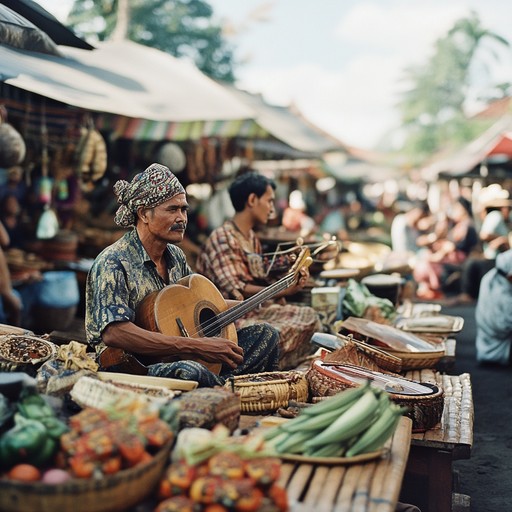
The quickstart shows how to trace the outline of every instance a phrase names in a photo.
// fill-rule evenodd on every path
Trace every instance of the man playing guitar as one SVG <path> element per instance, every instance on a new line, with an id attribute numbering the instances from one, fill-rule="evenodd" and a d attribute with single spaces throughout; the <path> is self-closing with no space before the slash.
<path id="1" fill-rule="evenodd" d="M 153 330 L 142 325 L 137 313 L 147 297 L 167 289 L 184 278 L 193 280 L 192 272 L 181 249 L 175 245 L 183 240 L 187 222 L 188 205 L 184 188 L 167 167 L 155 163 L 134 177 L 130 183 L 121 179 L 113 186 L 119 205 L 114 221 L 121 227 L 134 226 L 123 237 L 102 251 L 95 260 L 87 278 L 86 293 L 86 330 L 88 343 L 100 354 L 107 348 L 135 355 L 145 362 L 148 375 L 199 381 L 200 386 L 222 385 L 227 377 L 240 374 L 274 371 L 278 368 L 279 352 L 277 331 L 268 324 L 259 324 L 246 327 L 237 331 L 235 341 L 224 336 L 222 330 L 206 336 L 202 327 L 190 332 L 177 317 L 174 323 L 178 330 L 170 334 L 158 330 L 159 318 L 155 322 L 157 329 Z M 221 366 L 219 374 L 211 371 L 205 366 L 211 363 Z M 185 306 L 183 298 L 177 308 Z M 192 315 L 197 315 L 197 308 L 193 308 Z M 113 366 L 109 369 L 120 370 Z M 152 304 L 163 302 L 156 300 Z"/>

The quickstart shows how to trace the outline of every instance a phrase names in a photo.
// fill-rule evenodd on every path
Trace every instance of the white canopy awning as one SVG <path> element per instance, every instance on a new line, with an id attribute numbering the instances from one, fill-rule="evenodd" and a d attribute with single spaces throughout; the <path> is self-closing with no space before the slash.
<path id="1" fill-rule="evenodd" d="M 93 111 L 109 113 L 134 118 L 168 122 L 223 121 L 253 119 L 255 114 L 252 109 L 236 98 L 220 85 L 206 76 L 191 64 L 175 58 L 164 52 L 127 41 L 100 43 L 95 51 L 59 46 L 64 58 L 19 50 L 0 44 L 0 80 L 18 88 L 73 106 Z"/>
<path id="2" fill-rule="evenodd" d="M 314 128 L 312 124 L 293 112 L 289 107 L 270 105 L 258 94 L 252 94 L 229 85 L 224 87 L 256 113 L 256 121 L 263 129 L 276 138 L 295 150 L 302 153 L 298 158 L 305 158 L 309 156 L 320 156 L 327 151 L 344 149 L 342 143 Z"/>

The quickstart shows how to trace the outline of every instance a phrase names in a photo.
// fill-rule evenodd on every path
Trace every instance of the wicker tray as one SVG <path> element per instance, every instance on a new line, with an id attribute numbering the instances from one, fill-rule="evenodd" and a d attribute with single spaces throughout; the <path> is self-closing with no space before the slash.
<path id="1" fill-rule="evenodd" d="M 303 402 L 307 401 L 309 393 L 309 386 L 304 374 L 294 371 L 285 371 L 283 372 L 266 372 L 255 374 L 237 376 L 230 379 L 226 382 L 225 386 L 240 395 L 242 412 L 272 412 L 281 407 L 287 407 L 289 400 L 294 400 L 299 402 Z"/>
<path id="2" fill-rule="evenodd" d="M 402 363 L 402 371 L 421 369 L 434 368 L 445 355 L 444 349 L 433 352 L 420 352 L 416 353 L 406 352 L 400 352 L 388 350 L 388 353 L 401 359 Z"/>
<path id="3" fill-rule="evenodd" d="M 63 511 L 84 512 L 105 512 L 126 510 L 135 505 L 150 495 L 158 484 L 168 462 L 171 444 L 161 449 L 149 463 L 120 471 L 116 474 L 98 479 L 73 479 L 63 484 L 55 485 L 44 484 L 40 482 L 30 483 L 15 482 L 11 480 L 0 479 L 0 509 L 4 512 L 52 512 Z"/>

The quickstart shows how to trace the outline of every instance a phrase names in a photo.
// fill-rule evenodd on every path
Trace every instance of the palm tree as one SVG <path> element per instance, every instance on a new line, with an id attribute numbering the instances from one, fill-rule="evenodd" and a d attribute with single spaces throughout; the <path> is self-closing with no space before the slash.
<path id="1" fill-rule="evenodd" d="M 482 47 L 482 43 L 486 41 L 493 42 L 505 47 L 510 47 L 510 42 L 502 36 L 483 27 L 479 18 L 475 11 L 471 11 L 470 16 L 457 21 L 448 33 L 448 37 L 453 38 L 461 52 L 465 55 L 467 68 L 469 68 L 477 51 Z M 494 57 L 498 57 L 492 47 L 489 47 L 489 50 Z"/>
<path id="2" fill-rule="evenodd" d="M 450 142 L 465 140 L 473 135 L 465 120 L 464 107 L 472 84 L 471 69 L 477 62 L 482 63 L 487 59 L 476 59 L 479 48 L 489 49 L 494 58 L 499 57 L 491 45 L 483 44 L 488 42 L 509 48 L 510 44 L 505 38 L 483 27 L 476 13 L 472 12 L 468 17 L 458 20 L 445 36 L 436 41 L 433 54 L 424 65 L 416 65 L 405 70 L 404 80 L 408 87 L 398 104 L 402 117 L 402 126 L 407 135 L 404 149 L 408 149 L 420 159 Z"/>

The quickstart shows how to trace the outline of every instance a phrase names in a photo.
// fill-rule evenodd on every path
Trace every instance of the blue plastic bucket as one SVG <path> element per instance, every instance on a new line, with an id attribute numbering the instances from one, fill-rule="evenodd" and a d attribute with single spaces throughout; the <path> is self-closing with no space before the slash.
<path id="1" fill-rule="evenodd" d="M 67 308 L 78 305 L 80 297 L 77 278 L 75 273 L 71 271 L 50 271 L 44 273 L 42 281 L 38 284 L 37 297 L 35 301 L 36 305 L 55 308 Z"/>

